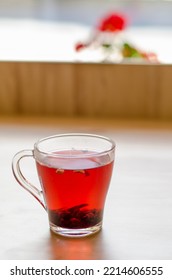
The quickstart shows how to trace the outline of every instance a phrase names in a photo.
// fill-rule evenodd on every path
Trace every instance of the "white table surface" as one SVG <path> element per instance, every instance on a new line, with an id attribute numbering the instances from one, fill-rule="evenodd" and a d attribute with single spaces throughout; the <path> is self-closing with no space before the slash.
<path id="1" fill-rule="evenodd" d="M 172 123 L 144 122 L 135 121 L 131 122 L 106 120 L 41 119 L 0 118 L 0 148 L 1 170 L 0 207 L 0 256 L 0 260 L 45 259 L 79 260 L 88 259 L 125 260 L 136 259 L 161 259 L 168 260 L 172 259 Z M 13 155 L 20 150 L 32 148 L 35 141 L 42 137 L 63 132 L 86 132 L 100 134 L 111 137 L 115 140 L 117 145 L 115 166 L 111 183 L 106 202 L 103 227 L 101 232 L 88 238 L 74 239 L 58 237 L 49 231 L 47 214 L 37 201 L 23 189 L 19 185 L 14 179 L 11 168 L 11 163 Z M 32 168 L 32 164 L 28 162 L 27 175 L 36 183 L 35 172 Z"/>

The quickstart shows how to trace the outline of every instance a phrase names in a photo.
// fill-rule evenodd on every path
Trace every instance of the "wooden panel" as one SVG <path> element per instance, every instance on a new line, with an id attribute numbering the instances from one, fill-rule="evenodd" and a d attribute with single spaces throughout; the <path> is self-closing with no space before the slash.
<path id="1" fill-rule="evenodd" d="M 78 103 L 77 107 L 80 114 L 91 115 L 97 115 L 121 117 L 148 117 L 153 116 L 156 110 L 155 97 L 157 88 L 157 84 L 153 82 L 156 75 L 155 66 L 137 65 L 89 65 L 81 65 L 77 67 L 78 96 Z"/>
<path id="2" fill-rule="evenodd" d="M 160 77 L 159 81 L 160 81 L 159 85 L 161 94 L 159 97 L 158 112 L 159 110 L 159 117 L 163 119 L 166 118 L 164 119 L 172 118 L 172 66 L 168 65 L 164 66 L 162 66 L 160 70 Z"/>
<path id="3" fill-rule="evenodd" d="M 39 63 L 35 63 L 34 68 L 32 63 L 21 63 L 19 64 L 18 65 L 18 69 L 19 89 L 19 111 L 22 113 L 35 113 L 40 114 L 44 112 L 44 104 L 45 100 L 44 91 L 44 81 L 41 77 L 41 66 Z"/>
<path id="4" fill-rule="evenodd" d="M 81 116 L 131 118 L 149 118 L 172 119 L 172 78 L 171 80 L 172 65 L 116 64 L 98 64 L 58 63 L 23 62 L 0 62 L 0 114 L 17 114 L 67 116 Z"/>
<path id="5" fill-rule="evenodd" d="M 20 63 L 18 67 L 19 67 L 19 75 L 20 83 L 19 87 L 20 91 L 20 110 L 22 113 L 45 114 L 56 114 L 60 115 L 63 114 L 70 115 L 74 113 L 74 103 L 75 99 L 73 95 L 74 95 L 74 87 L 73 66 L 72 64 L 68 65 L 63 64 L 45 63 Z"/>
<path id="6" fill-rule="evenodd" d="M 17 91 L 17 86 L 16 69 L 16 65 L 15 63 L 1 62 L 0 65 L 0 114 L 13 114 L 17 112 L 18 110 L 18 105 L 17 98 L 18 100 Z"/>

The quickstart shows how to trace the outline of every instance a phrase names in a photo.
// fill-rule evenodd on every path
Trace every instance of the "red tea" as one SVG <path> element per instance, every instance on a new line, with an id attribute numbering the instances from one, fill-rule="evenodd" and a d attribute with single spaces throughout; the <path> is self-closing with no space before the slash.
<path id="1" fill-rule="evenodd" d="M 72 229 L 75 228 L 86 228 L 94 226 L 102 221 L 102 218 L 105 200 L 111 177 L 113 165 L 113 161 L 111 161 L 109 155 L 104 155 L 97 157 L 87 152 L 75 151 L 69 151 L 61 152 L 62 157 L 59 157 L 59 151 L 58 153 L 58 157 L 49 156 L 44 159 L 42 163 L 37 162 L 37 168 L 43 191 L 46 202 L 50 223 L 59 227 Z M 83 157 L 84 153 L 86 157 Z M 70 154 L 70 156 L 66 157 Z"/>

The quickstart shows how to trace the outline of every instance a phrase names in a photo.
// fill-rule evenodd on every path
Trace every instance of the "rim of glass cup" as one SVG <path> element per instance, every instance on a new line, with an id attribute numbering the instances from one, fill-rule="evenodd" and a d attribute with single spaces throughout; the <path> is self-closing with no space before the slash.
<path id="1" fill-rule="evenodd" d="M 99 156 L 103 155 L 104 154 L 112 152 L 116 147 L 116 144 L 113 139 L 109 138 L 105 136 L 95 134 L 79 133 L 65 133 L 63 134 L 58 134 L 46 137 L 43 138 L 37 141 L 34 145 L 34 151 L 45 155 L 50 155 L 51 157 L 69 158 L 86 158 L 94 156 L 94 155 Z M 78 136 L 85 137 L 83 136 L 87 137 L 101 139 L 106 141 L 110 143 L 111 145 L 112 146 L 108 149 L 104 149 L 103 151 L 97 151 L 89 153 L 83 154 L 73 154 L 71 155 L 67 154 L 63 154 L 56 152 L 56 153 L 49 151 L 47 152 L 42 150 L 38 147 L 41 142 L 42 142 L 53 139 L 53 138 L 68 137 L 73 137 L 71 136 L 75 136 L 80 137 Z"/>

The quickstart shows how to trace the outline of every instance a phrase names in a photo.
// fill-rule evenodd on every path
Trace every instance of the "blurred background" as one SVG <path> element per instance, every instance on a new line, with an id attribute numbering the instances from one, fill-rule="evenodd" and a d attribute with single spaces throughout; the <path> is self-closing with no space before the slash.
<path id="1" fill-rule="evenodd" d="M 166 63 L 172 63 L 172 57 L 171 51 L 172 45 L 172 19 L 171 15 L 172 9 L 172 1 L 156 0 L 83 0 L 27 0 L 23 1 L 19 0 L 0 0 L 0 34 L 1 38 L 0 55 L 0 59 L 19 59 L 65 61 L 75 61 L 78 57 L 74 50 L 74 44 L 79 40 L 86 38 L 92 28 L 102 16 L 110 12 L 119 12 L 124 14 L 128 20 L 128 27 L 126 36 L 137 46 L 146 50 L 153 51 L 157 53 L 161 62 Z M 81 61 L 97 61 L 95 56 L 92 57 L 88 56 L 78 56 Z"/>
<path id="2" fill-rule="evenodd" d="M 92 0 L 88 1 L 70 0 L 0 0 L 0 36 L 1 40 L 0 49 L 0 115 L 31 115 L 81 117 L 100 117 L 172 119 L 171 97 L 172 83 L 171 79 L 172 45 L 172 1 L 154 0 L 147 1 L 143 0 Z M 127 22 L 127 28 L 122 30 L 124 38 L 143 52 L 154 52 L 157 56 L 159 61 L 144 61 L 134 58 L 121 61 L 115 60 L 106 61 L 102 55 L 96 50 L 84 50 L 78 53 L 75 47 L 78 42 L 85 42 L 100 19 L 109 13 L 118 13 L 124 16 Z"/>
<path id="3" fill-rule="evenodd" d="M 170 0 L 120 0 L 122 1 L 116 0 L 81 0 L 26 0 L 24 1 L 20 0 L 0 0 L 0 16 L 10 18 L 29 18 L 36 19 L 61 21 L 74 22 L 91 25 L 95 23 L 95 19 L 103 14 L 108 11 L 115 10 L 125 12 L 129 16 L 132 21 L 132 25 L 153 25 L 157 26 L 172 25 L 171 11 L 172 7 Z"/>

